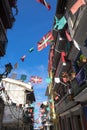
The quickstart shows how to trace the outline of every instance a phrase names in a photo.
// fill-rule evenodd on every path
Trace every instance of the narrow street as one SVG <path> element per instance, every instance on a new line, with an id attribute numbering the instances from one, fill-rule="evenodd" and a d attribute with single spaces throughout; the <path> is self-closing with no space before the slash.
<path id="1" fill-rule="evenodd" d="M 87 20 L 87 0 L 27 0 L 29 1 L 21 0 L 0 0 L 0 130 L 87 130 L 87 26 L 86 28 Z"/>

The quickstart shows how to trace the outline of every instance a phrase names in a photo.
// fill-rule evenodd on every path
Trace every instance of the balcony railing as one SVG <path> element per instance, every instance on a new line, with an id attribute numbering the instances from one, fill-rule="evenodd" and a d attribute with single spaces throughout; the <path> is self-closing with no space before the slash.
<path id="1" fill-rule="evenodd" d="M 87 87 L 87 62 L 80 70 L 77 74 L 75 78 L 75 80 L 74 78 L 71 82 L 72 89 L 74 96 L 75 96 L 81 92 L 81 91 Z"/>
<path id="2" fill-rule="evenodd" d="M 8 42 L 6 35 L 5 29 L 2 23 L 1 18 L 0 21 L 0 56 L 4 56 L 4 55 L 6 51 L 7 42 Z"/>
<path id="3" fill-rule="evenodd" d="M 76 105 L 76 102 L 72 101 L 74 100 L 69 100 L 67 97 L 69 96 L 67 94 L 60 100 L 59 101 L 56 105 L 55 103 L 56 112 L 59 114 L 71 108 Z"/>
<path id="4" fill-rule="evenodd" d="M 8 0 L 0 0 L 0 16 L 2 20 L 3 24 L 5 27 L 6 28 L 11 28 L 13 24 L 13 23 L 15 20 L 15 19 L 12 12 L 12 8 L 11 8 L 9 3 Z"/>
<path id="5" fill-rule="evenodd" d="M 71 93 L 69 93 L 69 89 L 67 88 L 68 86 L 67 87 L 58 85 L 58 86 L 57 90 L 58 88 L 57 92 L 60 96 L 58 100 L 58 101 L 55 102 L 56 105 L 58 110 L 60 109 L 59 106 L 61 107 L 63 107 L 59 105 L 61 101 L 62 103 L 62 101 L 66 103 L 67 103 L 67 107 L 68 105 L 69 104 L 73 105 L 74 102 L 73 101 L 74 97 L 78 96 L 83 90 L 87 90 L 86 87 L 87 89 L 87 64 L 85 64 L 80 70 L 77 74 L 75 78 L 71 81 L 71 88 L 70 86 Z M 61 86 L 63 88 L 61 90 L 63 89 L 65 91 L 61 91 L 60 90 Z M 70 101 L 72 103 L 69 103 Z M 83 91 L 85 92 L 87 91 Z M 77 100 L 79 100 L 78 98 Z"/>

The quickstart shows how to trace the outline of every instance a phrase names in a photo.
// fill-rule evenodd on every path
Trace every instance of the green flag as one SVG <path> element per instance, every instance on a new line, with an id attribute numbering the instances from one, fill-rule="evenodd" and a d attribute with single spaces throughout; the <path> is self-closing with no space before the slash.
<path id="1" fill-rule="evenodd" d="M 46 77 L 46 82 L 49 83 L 53 82 L 52 81 L 52 79 L 48 77 L 47 79 Z"/>
<path id="2" fill-rule="evenodd" d="M 34 52 L 34 48 L 33 47 L 29 49 L 30 54 L 33 50 Z"/>
<path id="3" fill-rule="evenodd" d="M 26 80 L 27 76 L 23 74 L 22 76 L 21 74 L 21 79 L 22 81 Z"/>

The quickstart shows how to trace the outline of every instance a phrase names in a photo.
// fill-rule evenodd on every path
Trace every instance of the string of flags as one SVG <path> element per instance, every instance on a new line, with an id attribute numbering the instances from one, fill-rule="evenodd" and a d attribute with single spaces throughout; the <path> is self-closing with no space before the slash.
<path id="1" fill-rule="evenodd" d="M 44 49 L 45 48 L 54 41 L 54 38 L 52 34 L 52 31 L 50 31 L 46 34 L 45 34 L 37 44 L 37 50 L 40 51 Z M 63 29 L 67 22 L 65 17 L 64 16 L 60 19 L 58 19 L 55 15 L 54 19 L 55 17 L 55 23 L 53 29 L 58 30 L 59 30 Z M 83 0 L 77 0 L 76 4 L 75 2 L 74 4 L 71 8 L 70 11 L 73 13 L 71 14 L 75 14 L 81 6 L 85 5 L 87 3 Z M 30 81 L 30 82 L 35 83 L 40 83 L 42 82 L 42 78 L 37 76 L 31 76 Z M 45 7 L 46 5 L 46 8 L 50 10 L 51 7 L 50 4 L 47 3 L 46 0 L 38 0 L 36 1 L 44 5 Z M 61 54 L 61 59 L 63 63 L 63 65 L 66 65 L 66 59 L 65 61 L 66 53 L 64 52 L 60 52 Z M 72 39 L 69 32 L 67 31 L 69 30 L 65 30 L 65 34 L 68 41 L 71 42 L 72 40 Z M 77 42 L 74 40 L 73 42 L 75 46 L 79 51 L 80 49 L 80 48 Z M 34 47 L 32 47 L 27 51 L 27 55 L 29 53 L 32 53 L 34 51 Z M 24 61 L 27 56 L 25 53 L 20 59 L 23 63 Z M 23 74 L 21 76 L 21 80 L 24 81 L 27 79 L 27 76 Z M 16 73 L 13 73 L 11 77 L 14 79 L 18 76 L 17 75 Z M 17 67 L 18 69 L 18 62 L 16 62 L 14 66 L 14 71 Z M 48 83 L 52 82 L 50 78 L 46 79 L 46 82 Z"/>
<path id="2" fill-rule="evenodd" d="M 37 44 L 37 48 L 39 52 L 40 51 L 47 47 L 47 46 L 53 42 L 54 38 L 52 34 L 52 31 L 50 31 L 46 34 L 45 34 Z M 59 30 L 63 29 L 67 22 L 65 17 L 64 16 L 60 19 L 58 19 L 55 15 L 55 24 L 53 28 L 55 30 Z M 71 7 L 70 11 L 71 11 L 73 15 L 77 12 L 80 7 L 86 4 L 87 3 L 83 0 L 77 0 L 77 2 Z M 36 76 L 31 76 L 30 78 L 30 82 L 35 83 L 42 83 L 43 80 L 42 77 Z M 36 1 L 42 4 L 49 10 L 51 9 L 51 8 L 50 4 L 45 1 L 47 0 L 38 0 Z M 46 112 L 44 111 L 48 111 L 49 112 L 51 107 L 51 109 L 55 107 L 52 104 L 51 106 L 46 108 L 46 110 L 45 109 L 41 109 L 41 113 L 43 113 L 40 115 L 45 117 L 49 115 L 43 114 Z M 61 58 L 63 65 L 66 65 L 66 59 L 65 61 L 66 53 L 62 51 L 61 54 Z M 66 30 L 65 32 L 67 40 L 70 42 L 72 41 L 72 39 L 68 31 Z M 21 76 L 21 80 L 24 81 L 27 79 L 27 75 L 22 74 Z M 23 62 L 24 62 L 25 58 L 28 56 L 26 54 L 24 55 L 19 59 Z M 74 44 L 77 49 L 80 50 L 80 48 L 77 42 L 75 41 L 74 40 Z M 46 82 L 49 83 L 53 82 L 52 81 L 52 79 L 48 77 L 47 79 L 46 77 Z M 14 66 L 14 70 L 18 68 L 18 62 L 16 62 Z M 30 53 L 34 51 L 34 47 L 33 47 L 29 49 L 28 52 Z M 16 73 L 13 73 L 12 76 L 13 79 L 15 79 L 17 75 Z M 60 95 L 56 95 L 54 99 L 57 100 L 60 98 Z M 37 105 L 38 106 L 39 106 L 42 104 L 38 102 Z M 32 109 L 30 109 L 29 112 L 32 113 Z M 48 101 L 51 103 L 52 101 L 52 99 Z M 38 123 L 41 121 L 38 119 L 37 123 Z M 57 80 L 57 84 L 59 82 L 58 78 Z M 37 112 L 36 108 L 34 111 L 35 112 Z M 31 107 L 33 107 L 33 104 L 31 104 Z"/>
<path id="3" fill-rule="evenodd" d="M 52 31 L 50 31 L 46 34 L 45 34 L 37 44 L 37 48 L 39 52 L 40 51 L 47 47 L 47 46 L 53 42 L 54 38 L 52 34 Z M 59 21 L 55 15 L 56 20 L 56 24 L 58 24 L 54 27 L 56 28 L 57 27 L 59 29 L 63 28 L 65 26 L 66 22 L 66 21 L 65 17 L 62 17 Z M 35 83 L 41 83 L 42 82 L 42 78 L 37 76 L 31 76 L 30 81 L 30 82 Z M 61 52 L 61 59 L 63 63 L 63 65 L 66 65 L 65 56 L 66 56 L 65 52 Z M 70 35 L 66 29 L 66 35 L 68 40 L 71 41 L 71 39 Z M 21 80 L 24 81 L 28 78 L 27 77 L 26 75 L 21 75 Z M 32 47 L 26 52 L 31 53 L 34 51 L 34 47 Z M 20 58 L 23 63 L 26 57 L 26 55 L 24 55 Z M 16 62 L 14 66 L 14 71 L 18 66 L 18 62 Z M 12 74 L 12 78 L 14 78 L 15 79 L 17 75 L 18 74 L 14 73 Z M 51 82 L 52 82 L 50 78 L 49 78 L 45 80 L 47 81 L 46 82 L 50 83 Z"/>
<path id="4" fill-rule="evenodd" d="M 50 43 L 51 45 L 51 43 L 54 39 L 53 34 L 52 36 L 52 31 L 49 31 L 48 33 L 44 35 L 42 39 L 39 41 L 37 45 L 38 51 L 40 51 L 47 47 Z M 27 56 L 25 53 L 21 58 L 20 58 L 23 63 L 24 61 Z M 31 53 L 34 51 L 34 47 L 33 47 L 29 49 L 28 52 Z"/>
<path id="5" fill-rule="evenodd" d="M 41 39 L 39 43 L 38 41 L 38 51 L 40 51 L 48 46 L 54 39 L 53 34 L 52 36 L 52 31 L 49 31 L 48 33 L 44 35 L 42 39 Z M 42 78 L 36 76 L 32 76 L 30 80 L 32 83 L 41 83 L 42 82 Z M 27 54 L 23 55 L 20 59 L 22 62 L 24 62 L 24 61 L 27 56 Z M 24 81 L 28 78 L 27 77 L 26 75 L 21 75 L 21 80 Z M 32 53 L 34 51 L 34 47 L 32 47 L 26 52 L 28 53 Z M 16 79 L 17 75 L 16 73 L 12 73 L 11 78 Z M 18 67 L 18 63 L 17 61 L 14 65 L 13 70 L 17 69 Z M 50 82 L 50 80 L 51 79 L 48 79 L 49 81 L 46 82 Z"/>
<path id="6" fill-rule="evenodd" d="M 31 76 L 29 80 L 29 82 L 36 84 L 39 84 L 43 82 L 43 78 L 39 76 Z M 27 80 L 28 76 L 27 78 L 27 75 L 23 74 L 20 75 L 20 80 L 23 81 Z M 52 79 L 49 77 L 48 76 L 45 80 L 45 82 L 49 84 L 50 83 L 52 82 Z M 12 73 L 10 77 L 10 78 L 15 79 L 17 78 L 17 73 Z"/>
<path id="7" fill-rule="evenodd" d="M 54 39 L 53 34 L 52 36 L 52 31 L 49 31 L 48 33 L 44 35 L 42 39 L 38 42 L 38 48 L 37 46 L 39 52 L 40 51 L 42 50 L 50 44 Z M 65 17 L 64 16 L 60 19 L 58 19 L 55 15 L 54 19 L 55 17 L 55 24 L 53 28 L 54 29 L 59 30 L 63 29 L 67 22 Z M 73 5 L 70 10 L 72 13 L 73 14 L 75 14 L 81 6 L 83 6 L 87 3 L 83 0 L 77 0 Z M 47 0 L 38 0 L 36 1 L 42 4 L 49 10 L 51 9 L 51 7 L 49 3 L 47 2 L 45 1 Z M 70 35 L 66 29 L 65 33 L 68 40 L 68 41 L 72 41 L 72 39 Z M 74 44 L 77 49 L 80 50 L 80 48 L 76 42 L 75 40 L 74 43 Z M 24 55 L 20 58 L 23 63 L 26 57 L 26 55 Z M 33 47 L 29 49 L 28 52 L 30 53 L 34 51 L 34 47 Z M 14 65 L 14 69 L 16 69 L 18 64 L 18 63 Z"/>
<path id="8" fill-rule="evenodd" d="M 25 59 L 26 58 L 26 54 L 24 55 L 20 58 L 23 63 Z M 34 47 L 32 47 L 27 51 L 30 53 L 34 51 Z"/>

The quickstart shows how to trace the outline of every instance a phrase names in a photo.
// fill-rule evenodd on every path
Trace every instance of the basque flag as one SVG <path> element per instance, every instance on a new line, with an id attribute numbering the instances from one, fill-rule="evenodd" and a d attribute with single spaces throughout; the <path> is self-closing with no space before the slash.
<path id="1" fill-rule="evenodd" d="M 40 51 L 48 46 L 54 39 L 54 38 L 51 31 L 50 31 L 45 35 L 44 35 L 42 39 L 38 42 L 38 51 Z"/>
<path id="2" fill-rule="evenodd" d="M 32 76 L 31 75 L 30 82 L 35 83 L 41 83 L 42 82 L 42 78 L 37 76 Z"/>

